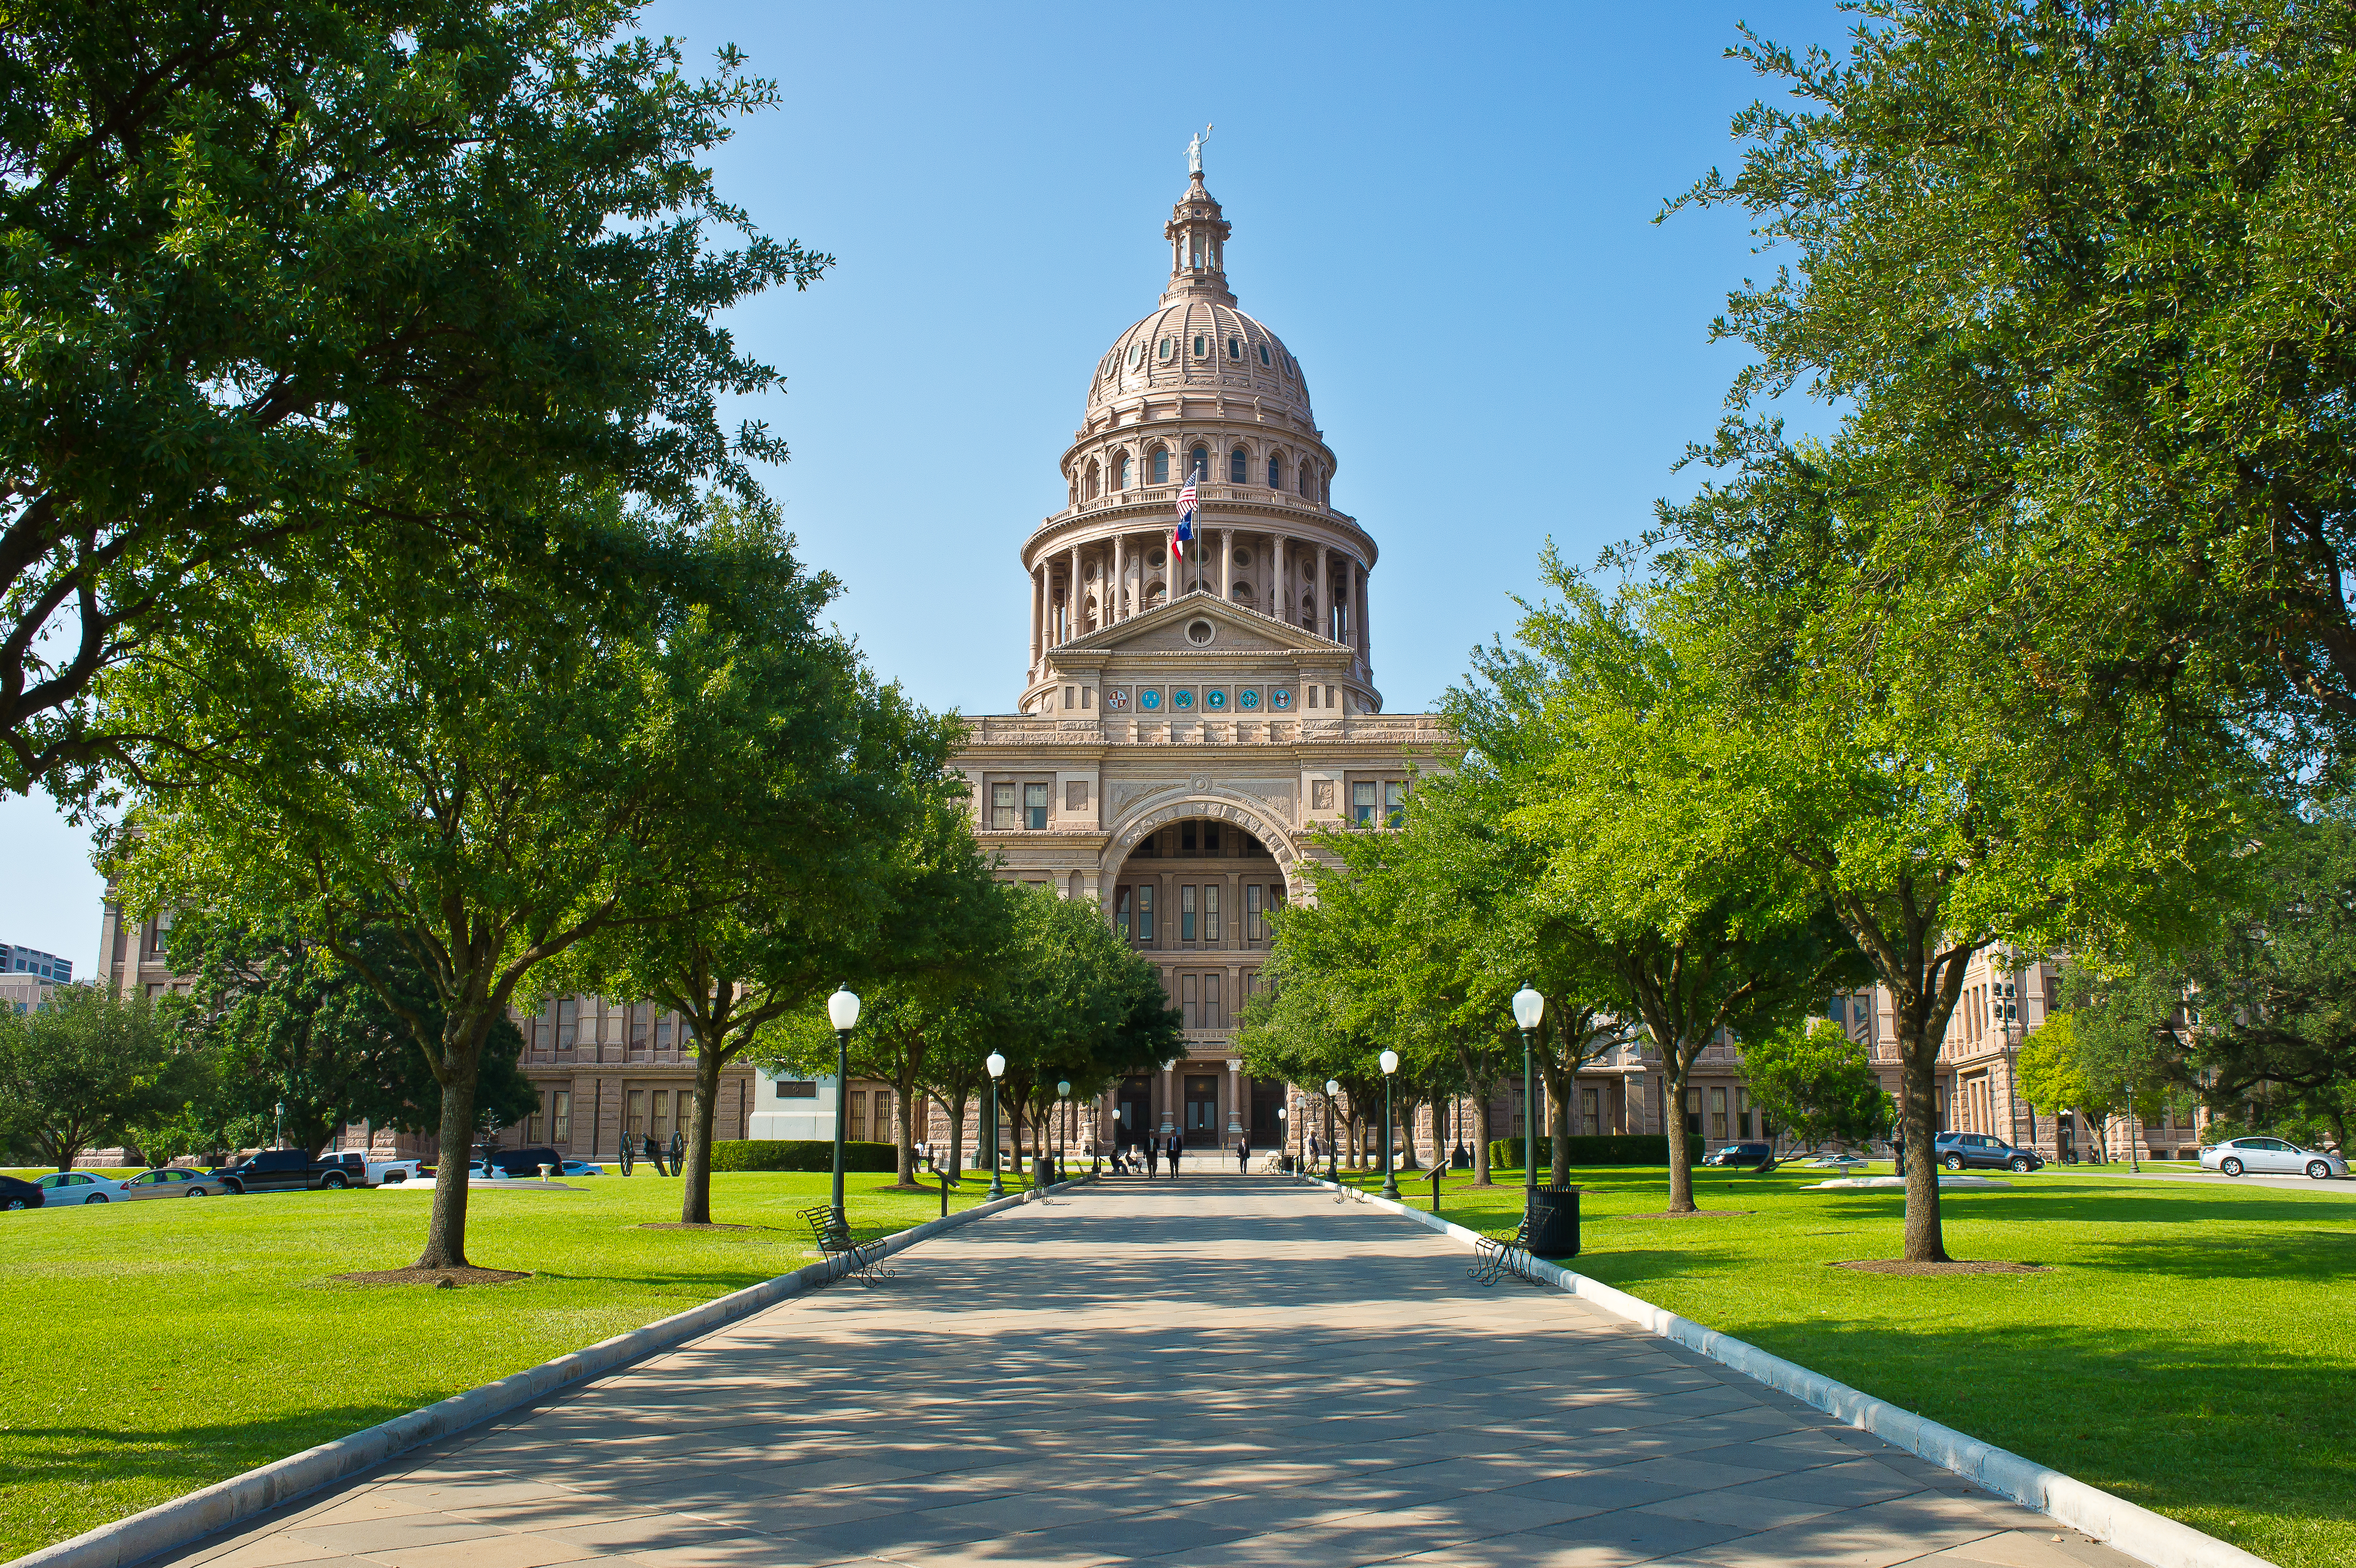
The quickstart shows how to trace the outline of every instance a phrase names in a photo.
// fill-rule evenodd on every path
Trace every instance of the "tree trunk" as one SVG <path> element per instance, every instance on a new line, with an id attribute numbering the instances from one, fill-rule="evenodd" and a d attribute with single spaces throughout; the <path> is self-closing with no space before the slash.
<path id="1" fill-rule="evenodd" d="M 1936 1042 L 1926 1037 L 1916 1024 L 1912 1028 L 1902 1006 L 1897 1022 L 1904 1102 L 1900 1109 L 1907 1155 L 1903 1259 L 1908 1262 L 1940 1262 L 1951 1261 L 1944 1246 L 1935 1146 L 1936 1128 Z"/>
<path id="2" fill-rule="evenodd" d="M 1672 1046 L 1669 1056 L 1673 1075 L 1665 1081 L 1665 1120 L 1669 1162 L 1669 1213 L 1688 1214 L 1696 1212 L 1692 1184 L 1692 1162 L 1685 1120 L 1685 1093 L 1694 1055 Z"/>
<path id="3" fill-rule="evenodd" d="M 1491 1165 L 1491 1144 L 1493 1137 L 1493 1110 L 1488 1094 L 1475 1092 L 1472 1101 L 1475 1136 L 1473 1145 L 1473 1187 L 1487 1187 L 1494 1186 Z"/>
<path id="4" fill-rule="evenodd" d="M 681 1223 L 712 1224 L 710 1195 L 712 1148 L 719 1087 L 723 1063 L 721 1053 L 703 1041 L 699 1041 L 694 1109 L 683 1172 Z"/>
<path id="5" fill-rule="evenodd" d="M 963 1135 L 966 1114 L 970 1097 L 970 1090 L 960 1090 L 949 1101 L 936 1100 L 942 1105 L 950 1127 L 949 1171 L 954 1176 L 961 1176 L 963 1168 Z"/>
<path id="6" fill-rule="evenodd" d="M 413 1267 L 435 1270 L 468 1267 L 465 1243 L 474 1127 L 476 1075 L 474 1060 L 468 1059 L 454 1075 L 455 1081 L 442 1082 L 437 1176 L 425 1248 Z"/>
<path id="7" fill-rule="evenodd" d="M 1546 1077 L 1549 1101 L 1551 1158 L 1549 1175 L 1550 1185 L 1558 1190 L 1568 1185 L 1570 1122 L 1571 1076 L 1549 1071 Z"/>
<path id="8" fill-rule="evenodd" d="M 924 1190 L 916 1176 L 913 1112 L 924 1102 L 916 1082 L 921 1065 L 921 1052 L 909 1051 L 903 1056 L 914 1058 L 894 1083 L 897 1119 L 896 1136 L 897 1187 L 907 1190 Z"/>

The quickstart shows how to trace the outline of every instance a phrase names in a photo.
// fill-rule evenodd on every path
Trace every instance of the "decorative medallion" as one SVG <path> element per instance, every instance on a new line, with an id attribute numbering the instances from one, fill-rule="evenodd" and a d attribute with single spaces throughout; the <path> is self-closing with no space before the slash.
<path id="1" fill-rule="evenodd" d="M 1259 695 L 1256 689 L 1246 688 L 1239 691 L 1237 698 L 1238 707 L 1246 711 L 1257 710 L 1259 705 Z"/>
<path id="2" fill-rule="evenodd" d="M 1223 710 L 1226 705 L 1226 693 L 1223 689 L 1212 688 L 1205 691 L 1204 700 L 1205 708 L 1211 710 Z"/>
<path id="3" fill-rule="evenodd" d="M 1292 704 L 1292 694 L 1290 690 L 1280 688 L 1271 691 L 1269 696 L 1270 705 L 1277 710 L 1289 710 Z"/>
<path id="4" fill-rule="evenodd" d="M 1142 688 L 1139 693 L 1139 704 L 1143 710 L 1151 711 L 1160 709 L 1162 700 L 1160 691 L 1152 688 Z"/>
<path id="5" fill-rule="evenodd" d="M 1106 696 L 1106 706 L 1115 712 L 1123 711 L 1128 703 L 1128 693 L 1124 688 L 1108 688 Z"/>
<path id="6" fill-rule="evenodd" d="M 1179 710 L 1188 710 L 1194 706 L 1194 695 L 1192 690 L 1187 688 L 1173 688 L 1171 697 L 1173 707 Z"/>

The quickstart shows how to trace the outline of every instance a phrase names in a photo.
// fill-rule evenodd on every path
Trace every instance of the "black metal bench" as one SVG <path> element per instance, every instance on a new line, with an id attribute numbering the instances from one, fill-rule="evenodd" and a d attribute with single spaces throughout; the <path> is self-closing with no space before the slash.
<path id="1" fill-rule="evenodd" d="M 844 1261 L 837 1277 L 847 1275 L 870 1285 L 893 1277 L 893 1272 L 881 1266 L 883 1255 L 881 1242 L 859 1243 L 852 1240 L 830 1206 L 819 1206 L 799 1211 L 801 1218 L 809 1225 L 818 1246 L 828 1262 Z"/>
<path id="2" fill-rule="evenodd" d="M 1476 1241 L 1476 1262 L 1469 1272 L 1472 1278 L 1485 1285 L 1494 1284 L 1500 1276 L 1509 1273 L 1533 1285 L 1544 1283 L 1532 1268 L 1534 1258 L 1526 1247 L 1529 1220 L 1526 1216 L 1510 1237 L 1502 1232 L 1483 1233 Z"/>

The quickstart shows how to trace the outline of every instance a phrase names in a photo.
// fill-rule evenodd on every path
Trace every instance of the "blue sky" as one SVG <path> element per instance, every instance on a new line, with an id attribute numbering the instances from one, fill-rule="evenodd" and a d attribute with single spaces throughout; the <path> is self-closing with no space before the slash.
<path id="1" fill-rule="evenodd" d="M 735 412 L 766 420 L 794 448 L 771 480 L 806 557 L 845 582 L 835 613 L 882 671 L 933 706 L 1008 712 L 1023 680 L 1028 618 L 1018 542 L 1064 499 L 1059 468 L 1098 357 L 1154 304 L 1168 270 L 1161 228 L 1185 184 L 1184 143 L 1207 121 L 1206 182 L 1235 226 L 1227 268 L 1241 304 L 1285 338 L 1305 369 L 1319 420 L 1339 459 L 1333 497 L 1374 534 L 1383 553 L 1370 581 L 1376 675 L 1392 712 L 1426 708 L 1463 671 L 1468 649 L 1506 628 L 1548 536 L 1578 562 L 1645 525 L 1656 499 L 1691 487 L 1673 464 L 1715 425 L 1740 350 L 1706 340 L 1728 287 L 1768 271 L 1737 215 L 1686 213 L 1655 225 L 1663 200 L 1735 156 L 1728 120 L 1764 85 L 1723 52 L 1743 19 L 1779 42 L 1837 44 L 1846 20 L 1828 0 L 1757 5 L 1341 6 L 727 5 L 680 1 L 649 8 L 648 30 L 680 36 L 698 66 L 731 40 L 784 90 L 784 108 L 744 123 L 716 160 L 723 189 L 763 227 L 839 258 L 810 291 L 756 300 L 732 322 L 744 342 L 787 374 L 786 390 Z M 0 800 L 0 937 L 94 963 L 101 909 L 84 841 L 40 800 Z"/>

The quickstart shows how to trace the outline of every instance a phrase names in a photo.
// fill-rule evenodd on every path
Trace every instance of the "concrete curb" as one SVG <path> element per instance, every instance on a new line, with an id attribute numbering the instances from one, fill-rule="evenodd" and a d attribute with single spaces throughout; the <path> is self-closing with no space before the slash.
<path id="1" fill-rule="evenodd" d="M 754 1285 L 348 1435 L 204 1487 L 13 1560 L 10 1568 L 125 1568 L 165 1552 L 179 1549 L 372 1467 L 414 1447 L 444 1438 L 591 1379 L 601 1377 L 719 1329 L 837 1277 L 843 1265 L 824 1262 Z M 937 1234 L 1042 1197 L 1042 1191 L 1027 1191 L 976 1206 L 891 1235 L 881 1244 L 887 1257 Z M 1053 1193 L 1077 1184 L 1068 1181 L 1043 1190 Z"/>
<path id="2" fill-rule="evenodd" d="M 2158 1568 L 2276 1568 L 2268 1560 L 2063 1474 L 1867 1394 L 1561 1266 L 1534 1260 L 1537 1272 L 1555 1285 L 1657 1336 L 1675 1341 L 2031 1509 Z M 1480 1233 L 1401 1204 L 1344 1187 L 1342 1193 L 1452 1237 L 1470 1248 L 1480 1240 Z M 1316 1186 L 1330 1189 L 1335 1185 L 1316 1177 Z"/>

